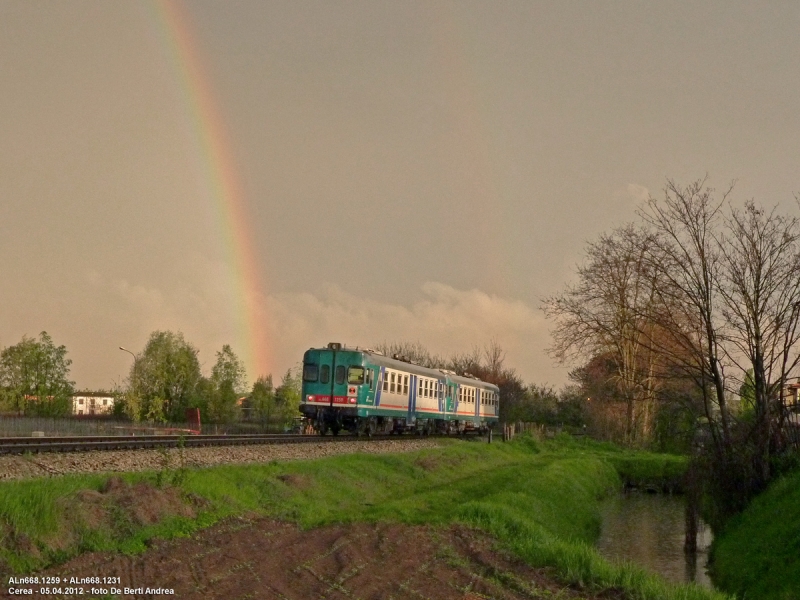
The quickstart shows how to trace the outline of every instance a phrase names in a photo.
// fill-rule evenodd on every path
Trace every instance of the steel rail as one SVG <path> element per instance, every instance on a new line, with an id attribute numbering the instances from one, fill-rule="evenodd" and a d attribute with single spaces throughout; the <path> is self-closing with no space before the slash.
<path id="1" fill-rule="evenodd" d="M 96 442 L 130 440 L 157 440 L 168 441 L 193 438 L 207 440 L 222 439 L 268 438 L 297 437 L 297 434 L 210 434 L 194 435 L 188 434 L 127 434 L 105 435 L 82 435 L 27 437 L 0 437 L 0 444 L 29 445 L 45 442 L 50 443 L 59 442 Z"/>
<path id="2" fill-rule="evenodd" d="M 286 434 L 267 434 L 263 435 L 208 435 L 174 436 L 155 435 L 143 436 L 109 436 L 17 438 L 0 438 L 0 455 L 16 455 L 28 453 L 53 452 L 68 452 L 98 450 L 110 450 L 191 447 L 272 444 L 326 443 L 350 441 L 413 440 L 424 439 L 417 435 L 400 435 L 376 434 L 370 437 L 353 435 L 329 436 Z M 443 435 L 431 435 L 427 438 L 454 437 Z"/>

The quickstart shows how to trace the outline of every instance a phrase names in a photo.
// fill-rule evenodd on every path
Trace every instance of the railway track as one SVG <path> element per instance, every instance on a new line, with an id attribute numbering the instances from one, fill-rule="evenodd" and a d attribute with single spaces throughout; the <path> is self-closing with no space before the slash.
<path id="1" fill-rule="evenodd" d="M 0 438 L 0 455 L 51 452 L 67 452 L 99 450 L 146 449 L 158 448 L 249 445 L 264 444 L 332 443 L 338 441 L 365 441 L 419 439 L 419 436 L 377 434 L 370 437 L 359 437 L 352 435 L 330 436 L 285 434 L 243 435 L 191 435 L 187 436 L 171 435 L 98 436 L 41 437 L 33 438 Z M 427 436 L 431 437 L 447 437 L 445 436 Z"/>

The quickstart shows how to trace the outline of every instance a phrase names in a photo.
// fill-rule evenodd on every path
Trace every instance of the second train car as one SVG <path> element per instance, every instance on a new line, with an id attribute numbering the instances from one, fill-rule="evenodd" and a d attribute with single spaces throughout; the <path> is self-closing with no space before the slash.
<path id="1" fill-rule="evenodd" d="M 467 431 L 486 431 L 498 421 L 500 400 L 498 387 L 470 376 L 460 376 L 451 371 L 423 367 L 398 358 L 390 358 L 374 350 L 346 347 L 338 343 L 332 343 L 325 347 L 306 350 L 303 361 L 301 413 L 312 422 L 320 434 L 332 433 L 336 435 L 342 430 L 369 435 L 376 432 L 401 433 L 409 431 L 422 434 L 437 433 L 459 433 Z"/>

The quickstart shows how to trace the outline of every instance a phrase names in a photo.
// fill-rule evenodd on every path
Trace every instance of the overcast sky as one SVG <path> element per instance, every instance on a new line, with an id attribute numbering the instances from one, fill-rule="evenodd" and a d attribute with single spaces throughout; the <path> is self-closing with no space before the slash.
<path id="1" fill-rule="evenodd" d="M 132 359 L 116 347 L 140 351 L 153 329 L 179 330 L 198 347 L 206 371 L 224 342 L 248 360 L 250 382 L 264 371 L 278 375 L 301 359 L 304 349 L 334 341 L 363 345 L 396 340 L 420 341 L 437 354 L 467 351 L 494 338 L 507 350 L 507 361 L 529 382 L 563 384 L 568 374 L 544 353 L 550 337 L 539 303 L 569 282 L 587 241 L 635 217 L 637 202 L 661 190 L 667 176 L 685 184 L 708 173 L 718 189 L 737 178 L 735 196 L 793 208 L 793 192 L 800 191 L 800 8 L 798 2 L 484 2 L 184 1 L 181 24 L 190 32 L 226 135 L 242 195 L 267 320 L 262 331 L 245 334 L 238 328 L 236 271 L 191 116 L 191 99 L 173 57 L 163 4 L 140 2 L 40 2 L 0 0 L 0 348 L 45 330 L 70 351 L 73 377 L 80 388 L 107 388 L 125 378 Z M 255 364 L 246 335 L 268 340 L 269 364 Z"/>

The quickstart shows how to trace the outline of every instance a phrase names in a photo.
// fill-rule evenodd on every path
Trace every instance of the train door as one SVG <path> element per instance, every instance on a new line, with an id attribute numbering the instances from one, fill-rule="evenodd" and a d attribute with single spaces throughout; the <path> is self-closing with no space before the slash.
<path id="1" fill-rule="evenodd" d="M 407 425 L 408 423 L 410 425 L 416 423 L 417 386 L 418 384 L 418 376 L 414 375 L 410 375 L 410 382 L 408 398 L 407 397 L 408 405 Z"/>
<path id="2" fill-rule="evenodd" d="M 328 397 L 328 404 L 332 405 L 333 389 L 334 353 L 334 350 L 319 350 L 319 384 L 325 391 L 325 393 Z"/>
<path id="3" fill-rule="evenodd" d="M 319 383 L 325 387 L 326 392 L 329 396 L 329 406 L 346 405 L 348 401 L 347 396 L 347 363 L 344 352 L 333 349 L 325 349 L 319 351 Z"/>

